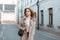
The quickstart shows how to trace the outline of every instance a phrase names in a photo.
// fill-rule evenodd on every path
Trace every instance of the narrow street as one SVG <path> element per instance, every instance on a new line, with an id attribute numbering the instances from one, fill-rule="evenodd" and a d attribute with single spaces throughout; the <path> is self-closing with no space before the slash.
<path id="1" fill-rule="evenodd" d="M 0 40 L 19 40 L 19 37 L 17 33 L 18 31 L 18 25 L 16 24 L 11 24 L 13 25 L 9 24 L 8 25 L 4 24 L 1 24 L 0 29 Z M 37 30 L 35 31 L 34 40 L 60 40 L 60 36 L 56 36 L 56 35 L 43 31 Z"/>

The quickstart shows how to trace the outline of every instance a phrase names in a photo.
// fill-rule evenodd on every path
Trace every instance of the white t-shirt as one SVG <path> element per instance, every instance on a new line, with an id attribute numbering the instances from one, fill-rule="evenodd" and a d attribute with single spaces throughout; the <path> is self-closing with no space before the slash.
<path id="1" fill-rule="evenodd" d="M 30 18 L 26 18 L 25 22 L 27 26 L 27 32 L 29 32 L 30 22 Z"/>

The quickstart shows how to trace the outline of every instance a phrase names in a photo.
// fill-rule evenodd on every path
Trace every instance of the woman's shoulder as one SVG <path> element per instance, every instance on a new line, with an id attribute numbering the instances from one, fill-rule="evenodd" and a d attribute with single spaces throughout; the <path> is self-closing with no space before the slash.
<path id="1" fill-rule="evenodd" d="M 26 16 L 21 16 L 21 18 L 26 18 Z"/>
<path id="2" fill-rule="evenodd" d="M 35 19 L 31 19 L 31 21 L 36 22 L 36 17 Z"/>
<path id="3" fill-rule="evenodd" d="M 21 22 L 26 20 L 26 17 L 24 16 L 21 17 Z"/>
<path id="4" fill-rule="evenodd" d="M 21 16 L 21 18 L 24 18 L 26 16 Z"/>

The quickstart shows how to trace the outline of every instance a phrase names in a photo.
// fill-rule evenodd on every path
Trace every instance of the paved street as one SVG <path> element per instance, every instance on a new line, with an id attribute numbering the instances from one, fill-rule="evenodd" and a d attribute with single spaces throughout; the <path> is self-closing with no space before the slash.
<path id="1" fill-rule="evenodd" d="M 52 34 L 46 32 L 40 31 L 36 31 L 36 33 L 34 37 L 35 37 L 35 40 L 60 40 L 60 36 L 56 36 Z"/>
<path id="2" fill-rule="evenodd" d="M 8 25 L 10 24 L 7 25 L 3 24 L 5 25 L 0 25 L 0 40 L 19 40 L 19 37 L 17 33 L 18 31 L 18 26 L 14 24 L 15 25 Z M 37 29 L 34 36 L 34 40 L 60 40 L 60 36 L 57 36 L 53 34 L 42 31 L 38 30 Z"/>

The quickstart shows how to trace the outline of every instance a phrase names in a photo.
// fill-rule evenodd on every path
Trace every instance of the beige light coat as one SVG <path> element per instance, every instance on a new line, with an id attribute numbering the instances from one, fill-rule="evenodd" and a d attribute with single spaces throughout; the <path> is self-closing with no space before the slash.
<path id="1" fill-rule="evenodd" d="M 36 21 L 31 20 L 30 23 L 29 35 L 29 36 L 28 40 L 34 40 L 35 29 Z M 26 36 L 27 34 L 26 35 L 27 31 L 25 31 L 24 36 L 23 34 L 22 40 L 26 40 Z M 23 17 L 20 22 L 20 24 L 23 22 L 24 17 Z M 26 23 L 26 27 L 27 29 L 27 25 Z M 18 27 L 20 28 L 21 26 Z"/>

